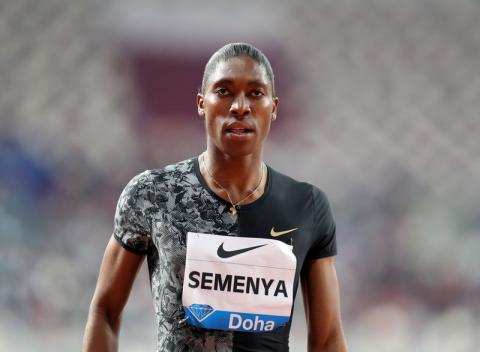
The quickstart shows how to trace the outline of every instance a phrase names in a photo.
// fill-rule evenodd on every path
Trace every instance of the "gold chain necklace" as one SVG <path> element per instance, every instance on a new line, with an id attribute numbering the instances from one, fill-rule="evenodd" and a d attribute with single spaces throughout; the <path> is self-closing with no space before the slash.
<path id="1" fill-rule="evenodd" d="M 252 191 L 246 196 L 242 199 L 236 203 L 234 202 L 233 201 L 228 192 L 213 176 L 210 172 L 210 171 L 205 161 L 205 154 L 202 154 L 202 162 L 208 174 L 214 183 L 225 192 L 232 206 L 230 207 L 230 211 L 233 216 L 237 215 L 238 208 L 237 208 L 240 204 L 241 203 L 253 195 L 258 189 L 262 183 L 264 174 L 264 170 L 263 163 L 262 161 L 261 170 L 261 177 L 259 182 L 253 191 Z"/>

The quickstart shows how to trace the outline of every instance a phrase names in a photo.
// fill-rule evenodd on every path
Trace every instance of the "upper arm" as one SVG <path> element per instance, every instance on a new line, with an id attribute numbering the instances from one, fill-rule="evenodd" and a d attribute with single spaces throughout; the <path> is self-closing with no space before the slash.
<path id="1" fill-rule="evenodd" d="M 337 254 L 336 237 L 336 226 L 331 206 L 327 196 L 322 191 L 317 188 L 312 188 L 312 195 L 314 210 L 312 228 L 312 242 L 307 254 L 306 260 L 312 260 L 333 256 Z"/>
<path id="2" fill-rule="evenodd" d="M 328 350 L 324 347 L 333 343 L 340 346 L 330 350 L 335 351 L 344 351 L 346 350 L 341 323 L 340 312 L 340 303 L 338 282 L 333 257 L 327 257 L 306 262 L 301 277 L 302 288 L 309 335 L 309 346 L 318 346 L 318 350 Z"/>
<path id="3" fill-rule="evenodd" d="M 132 178 L 123 190 L 118 200 L 115 214 L 113 234 L 107 246 L 102 262 L 96 289 L 92 302 L 92 308 L 106 314 L 110 321 L 116 321 L 119 317 L 128 298 L 134 280 L 144 258 L 151 244 L 151 215 L 154 193 L 150 172 L 146 171 Z"/>
<path id="4" fill-rule="evenodd" d="M 144 255 L 138 255 L 130 252 L 123 248 L 112 235 L 106 249 L 102 262 L 98 279 L 91 307 L 93 309 L 99 310 L 106 314 L 107 319 L 112 323 L 117 322 L 125 305 L 131 290 L 136 275 L 144 259 Z"/>
<path id="5" fill-rule="evenodd" d="M 155 189 L 150 171 L 145 171 L 132 179 L 125 187 L 118 200 L 115 214 L 113 235 L 124 248 L 133 253 L 142 255 L 147 253 L 152 244 L 151 231 L 152 221 L 151 217 L 155 210 Z"/>

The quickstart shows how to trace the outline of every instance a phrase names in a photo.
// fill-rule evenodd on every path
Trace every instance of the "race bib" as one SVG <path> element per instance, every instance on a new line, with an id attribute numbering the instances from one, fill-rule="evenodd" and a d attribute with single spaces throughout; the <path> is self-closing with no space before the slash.
<path id="1" fill-rule="evenodd" d="M 189 232 L 187 236 L 187 249 L 182 301 L 188 323 L 198 327 L 210 329 L 251 332 L 259 332 L 270 331 L 289 322 L 293 301 L 293 288 L 296 266 L 296 258 L 292 251 L 292 247 L 280 241 L 271 239 L 222 236 Z"/>

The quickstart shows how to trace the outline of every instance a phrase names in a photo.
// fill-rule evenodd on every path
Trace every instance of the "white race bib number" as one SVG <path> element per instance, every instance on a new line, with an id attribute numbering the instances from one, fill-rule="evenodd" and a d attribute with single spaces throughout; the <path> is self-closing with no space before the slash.
<path id="1" fill-rule="evenodd" d="M 271 239 L 223 236 L 188 232 L 187 237 L 187 251 L 182 300 L 188 323 L 201 328 L 224 330 L 252 332 L 270 331 L 287 323 L 290 318 L 293 299 L 293 288 L 296 266 L 296 258 L 292 251 L 292 247 L 280 241 Z"/>

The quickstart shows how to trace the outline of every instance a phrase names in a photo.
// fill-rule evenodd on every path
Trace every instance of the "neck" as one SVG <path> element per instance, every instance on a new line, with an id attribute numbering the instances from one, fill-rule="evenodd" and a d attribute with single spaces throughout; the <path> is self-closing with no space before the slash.
<path id="1" fill-rule="evenodd" d="M 208 149 L 201 155 L 201 172 L 208 185 L 217 195 L 230 202 L 237 203 L 254 190 L 258 186 L 257 190 L 248 197 L 242 204 L 250 203 L 261 196 L 266 182 L 266 167 L 264 167 L 261 153 L 257 155 L 252 154 L 244 156 L 231 156 Z M 222 187 L 227 191 L 225 192 Z"/>

